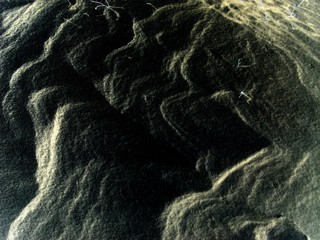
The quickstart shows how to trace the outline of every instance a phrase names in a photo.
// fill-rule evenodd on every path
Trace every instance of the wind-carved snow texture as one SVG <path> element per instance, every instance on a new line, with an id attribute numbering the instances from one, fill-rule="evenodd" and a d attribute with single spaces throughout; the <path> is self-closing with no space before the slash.
<path id="1" fill-rule="evenodd" d="M 267 37 L 246 21 L 251 12 L 235 16 L 232 1 L 109 1 L 109 5 L 96 8 L 98 3 L 83 0 L 75 1 L 58 0 L 40 1 L 9 2 L 1 6 L 0 76 L 1 80 L 1 158 L 0 239 L 215 239 L 219 240 L 270 239 L 319 239 L 319 178 L 318 159 L 319 113 L 318 78 L 319 62 L 315 55 L 308 55 L 313 46 L 307 46 L 305 52 L 294 47 L 283 48 L 286 36 L 273 27 Z M 298 46 L 303 46 L 305 29 L 294 22 L 298 30 L 296 36 L 293 28 L 287 39 L 299 39 Z M 232 14 L 228 15 L 228 9 L 218 9 L 227 6 Z M 282 10 L 267 8 L 277 13 Z M 239 11 L 244 9 L 241 0 Z"/>

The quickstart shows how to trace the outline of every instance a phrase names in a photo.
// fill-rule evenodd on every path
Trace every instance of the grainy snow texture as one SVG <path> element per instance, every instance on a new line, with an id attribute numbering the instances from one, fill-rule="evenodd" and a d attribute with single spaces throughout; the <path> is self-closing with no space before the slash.
<path id="1" fill-rule="evenodd" d="M 320 240 L 320 152 L 319 148 L 320 126 L 320 54 L 318 13 L 320 8 L 314 0 L 281 2 L 276 0 L 202 0 L 120 0 L 98 1 L 80 0 L 20 1 L 0 1 L 0 94 L 2 104 L 0 118 L 0 239 L 17 240 L 68 239 L 86 239 L 239 240 Z"/>

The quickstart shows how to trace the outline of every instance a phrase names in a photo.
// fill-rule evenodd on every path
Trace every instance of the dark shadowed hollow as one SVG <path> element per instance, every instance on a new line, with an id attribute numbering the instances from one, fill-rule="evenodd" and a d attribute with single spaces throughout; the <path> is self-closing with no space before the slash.
<path id="1" fill-rule="evenodd" d="M 17 240 L 68 239 L 163 240 L 316 240 L 320 239 L 319 223 L 320 207 L 319 130 L 320 82 L 319 5 L 316 1 L 242 0 L 55 0 L 2 0 L 0 4 L 0 93 L 1 100 L 0 129 L 0 239 Z"/>

